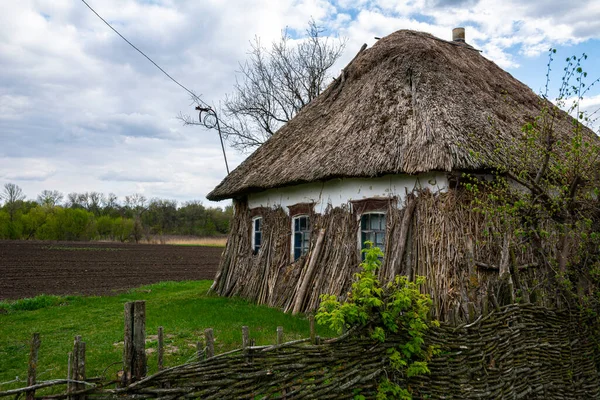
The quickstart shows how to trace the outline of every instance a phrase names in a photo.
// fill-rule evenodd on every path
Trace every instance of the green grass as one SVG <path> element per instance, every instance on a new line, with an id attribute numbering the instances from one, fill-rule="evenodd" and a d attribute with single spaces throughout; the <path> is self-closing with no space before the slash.
<path id="1" fill-rule="evenodd" d="M 246 324 L 257 345 L 272 344 L 276 341 L 276 326 L 284 326 L 285 341 L 309 337 L 309 323 L 304 317 L 294 317 L 272 308 L 255 305 L 238 298 L 224 298 L 206 294 L 213 281 L 188 281 L 184 282 L 166 282 L 142 287 L 120 295 L 100 297 L 88 297 L 74 296 L 62 297 L 45 295 L 13 302 L 0 302 L 0 383 L 11 381 L 19 377 L 22 382 L 0 385 L 0 391 L 25 385 L 22 380 L 26 379 L 30 340 L 34 332 L 39 332 L 41 339 L 38 367 L 38 380 L 44 380 L 67 377 L 67 356 L 72 347 L 74 337 L 79 334 L 86 343 L 87 359 L 86 373 L 88 377 L 103 376 L 113 379 L 121 368 L 123 332 L 123 315 L 124 303 L 135 300 L 146 300 L 146 322 L 147 348 L 156 349 L 156 334 L 158 326 L 163 326 L 165 335 L 165 366 L 173 366 L 193 360 L 197 342 L 202 341 L 205 328 L 213 327 L 215 336 L 215 350 L 217 354 L 241 347 L 241 327 Z M 157 356 L 154 350 L 148 356 L 149 373 L 156 372 Z M 333 333 L 320 328 L 318 334 L 331 337 Z"/>

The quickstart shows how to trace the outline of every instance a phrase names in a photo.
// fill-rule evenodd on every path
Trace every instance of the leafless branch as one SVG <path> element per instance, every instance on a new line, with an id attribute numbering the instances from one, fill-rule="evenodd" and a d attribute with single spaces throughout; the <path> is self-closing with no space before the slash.
<path id="1" fill-rule="evenodd" d="M 312 19 L 306 31 L 306 37 L 298 41 L 291 38 L 287 30 L 283 30 L 281 39 L 268 49 L 262 45 L 259 38 L 255 38 L 250 45 L 249 59 L 240 65 L 239 75 L 232 94 L 227 96 L 220 112 L 223 134 L 233 147 L 239 150 L 253 150 L 265 141 L 322 92 L 329 77 L 328 71 L 341 55 L 346 43 L 345 39 L 332 39 L 323 35 L 324 30 Z M 190 120 L 183 119 L 184 123 L 191 124 Z"/>

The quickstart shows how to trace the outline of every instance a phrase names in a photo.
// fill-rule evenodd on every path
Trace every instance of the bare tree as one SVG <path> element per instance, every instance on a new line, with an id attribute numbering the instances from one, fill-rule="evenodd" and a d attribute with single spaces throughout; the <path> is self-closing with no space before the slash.
<path id="1" fill-rule="evenodd" d="M 37 197 L 37 203 L 43 206 L 51 208 L 57 205 L 61 202 L 64 197 L 62 193 L 56 190 L 43 190 Z"/>
<path id="2" fill-rule="evenodd" d="M 88 206 L 87 210 L 92 212 L 97 215 L 98 215 L 102 206 L 105 202 L 105 197 L 103 193 L 99 192 L 90 192 L 88 195 Z"/>
<path id="3" fill-rule="evenodd" d="M 133 193 L 135 194 L 125 196 L 125 203 L 126 207 L 133 209 L 142 208 L 144 208 L 145 205 L 147 200 L 146 197 L 141 194 L 137 193 Z"/>
<path id="4" fill-rule="evenodd" d="M 258 36 L 250 44 L 249 59 L 241 65 L 232 94 L 226 97 L 220 115 L 220 127 L 223 134 L 233 147 L 239 150 L 251 150 L 259 146 L 324 90 L 330 77 L 329 70 L 341 55 L 346 43 L 345 39 L 333 39 L 323 35 L 325 30 L 312 19 L 307 29 L 305 38 L 297 40 L 292 38 L 287 29 L 283 31 L 279 41 L 272 44 L 270 49 L 263 47 Z M 202 124 L 202 121 L 194 121 L 191 117 L 180 115 L 185 124 Z M 199 106 L 207 107 L 197 96 L 194 100 Z M 210 122 L 208 127 L 215 127 Z"/>
<path id="5" fill-rule="evenodd" d="M 142 237 L 144 232 L 143 225 L 141 221 L 142 214 L 147 211 L 147 201 L 146 197 L 138 193 L 135 193 L 131 195 L 125 196 L 125 208 L 130 209 L 133 213 L 134 220 L 134 224 L 132 232 L 132 236 L 137 244 Z"/>
<path id="6" fill-rule="evenodd" d="M 119 207 L 118 199 L 117 195 L 111 192 L 104 198 L 103 207 L 103 211 L 104 213 L 108 213 L 111 211 L 117 210 Z"/>
<path id="7" fill-rule="evenodd" d="M 81 206 L 79 202 L 79 194 L 75 192 L 72 192 L 67 195 L 67 199 L 65 205 L 69 208 L 76 208 L 81 207 Z"/>
<path id="8" fill-rule="evenodd" d="M 77 200 L 77 204 L 78 204 L 83 208 L 89 211 L 90 207 L 90 197 L 88 192 L 84 192 L 86 193 L 82 193 L 78 194 Z"/>
<path id="9" fill-rule="evenodd" d="M 14 219 L 14 217 L 16 212 L 19 208 L 21 204 L 26 197 L 22 190 L 18 185 L 11 183 L 5 183 L 3 192 L 0 195 L 0 199 L 4 200 L 5 203 L 5 207 L 9 213 L 11 223 Z"/>

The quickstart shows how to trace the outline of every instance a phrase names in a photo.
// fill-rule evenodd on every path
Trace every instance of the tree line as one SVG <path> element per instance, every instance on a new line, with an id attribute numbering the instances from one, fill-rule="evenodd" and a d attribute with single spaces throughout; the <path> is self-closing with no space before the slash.
<path id="1" fill-rule="evenodd" d="M 180 203 L 174 200 L 156 198 L 148 199 L 144 196 L 136 193 L 125 197 L 122 202 L 114 193 L 105 194 L 98 192 L 70 193 L 65 196 L 57 190 L 44 190 L 33 200 L 27 199 L 21 188 L 13 183 L 5 183 L 0 194 L 0 239 L 28 239 L 74 241 L 101 240 L 130 241 L 135 242 L 161 235 L 217 236 L 227 234 L 233 206 L 228 206 L 223 209 L 218 207 L 206 207 L 198 200 Z"/>

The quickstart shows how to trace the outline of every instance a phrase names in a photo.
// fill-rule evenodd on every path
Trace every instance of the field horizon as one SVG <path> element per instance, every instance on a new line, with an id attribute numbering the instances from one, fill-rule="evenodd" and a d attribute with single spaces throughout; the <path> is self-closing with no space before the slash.
<path id="1" fill-rule="evenodd" d="M 137 244 L 113 242 L 16 241 L 0 240 L 0 300 L 32 297 L 43 294 L 50 295 L 107 295 L 123 292 L 135 287 L 166 281 L 199 280 L 213 279 L 216 273 L 223 248 L 211 246 L 146 244 Z"/>

